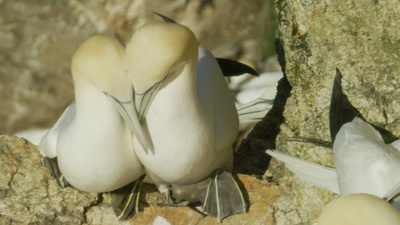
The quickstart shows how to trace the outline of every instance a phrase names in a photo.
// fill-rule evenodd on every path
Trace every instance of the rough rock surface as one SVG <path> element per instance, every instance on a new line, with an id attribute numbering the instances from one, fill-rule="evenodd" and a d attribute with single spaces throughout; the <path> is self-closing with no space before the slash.
<path id="1" fill-rule="evenodd" d="M 70 72 L 70 63 L 72 55 L 80 43 L 95 33 L 110 33 L 100 15 L 85 11 L 71 4 L 75 1 L 18 1 L 0 1 L 0 109 L 0 133 L 10 133 L 35 126 L 50 127 L 66 107 L 73 99 L 73 84 Z"/>
<path id="2" fill-rule="evenodd" d="M 126 0 L 119 1 L 107 0 L 81 1 L 74 0 L 60 1 L 45 0 L 41 1 L 25 1 L 21 0 L 9 1 L 0 1 L 0 134 L 11 133 L 33 127 L 51 127 L 67 106 L 73 99 L 73 84 L 70 72 L 70 64 L 72 55 L 79 45 L 90 36 L 101 33 L 117 37 L 124 42 L 128 41 L 135 29 L 148 21 L 162 20 L 154 15 L 153 11 L 169 16 L 178 22 L 188 25 L 196 34 L 200 43 L 211 49 L 213 53 L 221 57 L 226 57 L 243 60 L 255 65 L 273 49 L 272 41 L 267 41 L 266 37 L 273 38 L 270 23 L 272 17 L 270 12 L 273 11 L 272 1 L 256 0 L 250 2 L 243 0 L 233 2 L 229 0 L 211 1 L 163 0 L 162 1 Z"/>
<path id="3" fill-rule="evenodd" d="M 41 157 L 37 147 L 31 144 L 26 140 L 6 135 L 0 135 L 0 224 L 31 224 L 35 223 L 44 224 L 57 224 L 61 223 L 78 224 L 85 220 L 85 213 L 90 206 L 95 204 L 102 199 L 100 195 L 93 193 L 83 193 L 73 188 L 69 188 L 63 189 L 59 187 L 55 179 L 53 179 L 47 169 L 41 166 Z"/>
<path id="4" fill-rule="evenodd" d="M 171 224 L 220 224 L 215 218 L 204 215 L 189 207 L 158 207 L 154 205 L 163 202 L 162 196 L 152 184 L 144 184 L 140 202 L 141 212 L 132 219 L 124 222 L 118 222 L 112 209 L 110 196 L 106 193 L 89 193 L 81 192 L 72 187 L 62 189 L 52 177 L 46 168 L 42 167 L 40 161 L 41 157 L 37 146 L 33 145 L 26 140 L 6 135 L 0 135 L 0 224 L 57 224 L 61 223 L 78 224 L 151 224 L 158 218 L 162 217 Z M 249 200 L 250 204 L 248 213 L 234 215 L 224 219 L 222 224 L 274 224 L 272 204 L 277 201 L 280 191 L 278 186 L 274 183 L 258 179 L 253 176 L 238 174 L 239 184 L 244 191 L 245 197 Z"/>
<path id="5" fill-rule="evenodd" d="M 283 113 L 285 121 L 280 127 L 280 132 L 276 140 L 276 148 L 280 150 L 302 158 L 329 166 L 334 166 L 332 150 L 307 143 L 290 142 L 285 138 L 297 136 L 317 138 L 321 140 L 330 141 L 329 126 L 329 111 L 331 90 L 337 67 L 343 75 L 342 83 L 344 92 L 348 97 L 353 106 L 357 108 L 368 122 L 388 131 L 393 135 L 387 136 L 388 142 L 400 136 L 400 76 L 399 50 L 400 35 L 398 31 L 400 27 L 400 3 L 395 1 L 373 1 L 360 3 L 356 1 L 314 1 L 280 0 L 275 2 L 278 16 L 277 32 L 279 52 L 283 63 L 286 76 L 292 88 Z M 274 216 L 277 224 L 312 224 L 316 222 L 323 206 L 336 196 L 325 191 L 306 184 L 293 175 L 279 162 L 272 160 L 267 173 L 272 175 L 272 180 L 278 183 L 282 193 L 278 200 L 274 205 L 276 212 Z"/>

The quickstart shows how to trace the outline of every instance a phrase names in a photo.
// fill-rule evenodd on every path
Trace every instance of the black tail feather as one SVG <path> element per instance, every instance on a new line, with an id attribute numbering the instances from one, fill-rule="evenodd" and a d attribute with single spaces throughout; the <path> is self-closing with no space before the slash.
<path id="1" fill-rule="evenodd" d="M 341 83 L 342 75 L 338 68 L 336 70 L 336 75 L 334 81 L 332 92 L 331 102 L 330 109 L 330 130 L 332 143 L 334 142 L 336 135 L 344 124 L 351 121 L 356 117 L 362 118 L 361 113 L 355 108 L 351 104 L 346 95 L 344 95 L 342 91 L 342 87 Z"/>

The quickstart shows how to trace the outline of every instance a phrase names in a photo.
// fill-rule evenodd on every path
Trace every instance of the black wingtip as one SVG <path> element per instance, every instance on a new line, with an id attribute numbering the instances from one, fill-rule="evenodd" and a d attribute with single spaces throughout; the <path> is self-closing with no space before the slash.
<path id="1" fill-rule="evenodd" d="M 160 17 L 166 22 L 173 23 L 177 23 L 175 21 L 168 17 L 163 15 L 156 12 L 154 12 L 152 13 Z"/>
<path id="2" fill-rule="evenodd" d="M 336 69 L 336 73 L 333 85 L 330 109 L 330 130 L 332 143 L 334 142 L 336 135 L 344 124 L 351 121 L 356 117 L 362 118 L 361 113 L 355 108 L 351 104 L 346 95 L 343 94 L 342 89 L 341 81 L 342 79 L 342 75 L 339 69 Z"/>
<path id="3" fill-rule="evenodd" d="M 255 76 L 259 76 L 258 72 L 251 67 L 249 66 L 234 60 L 223 58 L 216 58 L 219 65 L 224 75 L 228 77 L 241 75 L 247 73 Z"/>

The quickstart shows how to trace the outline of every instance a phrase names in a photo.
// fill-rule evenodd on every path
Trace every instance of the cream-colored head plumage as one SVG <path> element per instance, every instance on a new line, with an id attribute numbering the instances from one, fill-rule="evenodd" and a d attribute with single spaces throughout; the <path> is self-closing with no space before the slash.
<path id="1" fill-rule="evenodd" d="M 183 65 L 189 61 L 192 61 L 191 65 L 197 66 L 198 46 L 197 41 L 192 31 L 185 26 L 177 24 L 164 22 L 147 24 L 137 30 L 130 41 L 127 46 L 127 54 L 128 58 L 127 65 L 137 93 L 142 93 L 156 83 L 163 79 L 166 75 L 183 69 Z"/>
<path id="2" fill-rule="evenodd" d="M 378 197 L 367 194 L 351 194 L 339 198 L 329 203 L 324 209 L 319 218 L 318 225 L 377 225 L 375 224 L 384 225 L 400 225 L 400 213 L 386 201 Z"/>
<path id="3" fill-rule="evenodd" d="M 80 75 L 85 77 L 95 86 L 100 90 L 113 96 L 122 101 L 128 101 L 132 94 L 128 92 L 132 89 L 125 68 L 126 52 L 124 46 L 118 41 L 111 37 L 99 35 L 90 38 L 81 45 L 75 53 L 72 59 L 72 64 L 71 66 L 74 77 Z"/>

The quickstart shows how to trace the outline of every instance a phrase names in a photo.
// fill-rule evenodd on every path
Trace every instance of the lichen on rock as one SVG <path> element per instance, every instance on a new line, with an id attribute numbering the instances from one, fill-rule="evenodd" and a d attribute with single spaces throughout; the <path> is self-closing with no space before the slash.
<path id="1" fill-rule="evenodd" d="M 281 131 L 276 140 L 276 149 L 297 156 L 303 159 L 334 167 L 333 151 L 310 143 L 302 143 L 289 141 L 287 137 L 301 136 L 315 138 L 330 142 L 329 125 L 329 110 L 333 80 L 338 68 L 343 75 L 342 84 L 344 94 L 347 95 L 352 105 L 359 110 L 364 118 L 370 123 L 386 130 L 391 134 L 387 138 L 387 142 L 400 137 L 400 109 L 399 105 L 400 69 L 398 57 L 400 37 L 398 31 L 400 27 L 400 3 L 392 1 L 373 1 L 369 2 L 345 1 L 315 1 L 277 0 L 276 7 L 278 16 L 277 33 L 278 42 L 282 49 L 281 58 L 284 57 L 284 72 L 292 88 L 291 92 L 283 113 L 285 121 L 280 127 Z M 278 211 L 275 215 L 278 224 L 312 224 L 316 222 L 322 209 L 328 202 L 337 197 L 328 192 L 306 184 L 283 167 L 282 163 L 272 159 L 268 172 L 280 185 L 283 193 L 274 206 Z"/>

